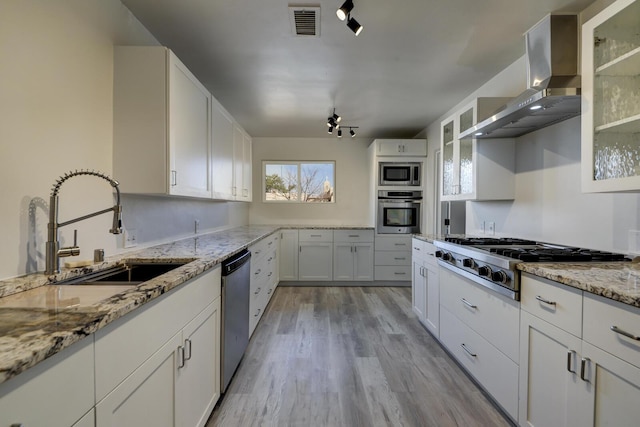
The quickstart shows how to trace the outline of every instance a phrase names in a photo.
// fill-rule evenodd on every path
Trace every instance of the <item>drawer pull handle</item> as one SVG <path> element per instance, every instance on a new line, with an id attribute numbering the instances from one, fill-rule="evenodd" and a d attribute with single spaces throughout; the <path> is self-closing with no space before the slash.
<path id="1" fill-rule="evenodd" d="M 192 344 L 192 343 L 190 339 L 185 339 L 185 360 L 190 360 L 192 356 L 192 350 L 191 352 Z"/>
<path id="2" fill-rule="evenodd" d="M 632 334 L 621 329 L 614 325 L 610 327 L 611 331 L 629 338 L 636 341 L 640 341 L 640 337 Z"/>
<path id="3" fill-rule="evenodd" d="M 414 247 L 412 248 L 416 251 L 420 251 L 421 249 L 418 247 Z"/>
<path id="4" fill-rule="evenodd" d="M 406 258 L 404 257 L 395 257 L 394 260 L 399 260 L 397 261 L 402 260 L 406 260 Z"/>
<path id="5" fill-rule="evenodd" d="M 273 241 L 271 241 L 269 242 L 268 243 L 269 246 L 273 244 Z"/>
<path id="6" fill-rule="evenodd" d="M 477 306 L 469 302 L 464 298 L 461 299 L 461 300 L 464 304 L 473 309 L 477 309 Z"/>
<path id="7" fill-rule="evenodd" d="M 358 235 L 348 235 L 348 237 L 355 238 L 361 237 Z"/>
<path id="8" fill-rule="evenodd" d="M 254 295 L 258 295 L 260 293 L 261 289 L 261 287 L 258 287 L 256 291 L 255 290 Z"/>
<path id="9" fill-rule="evenodd" d="M 394 272 L 394 275 L 404 275 L 407 273 L 403 272 Z"/>
<path id="10" fill-rule="evenodd" d="M 322 237 L 322 236 L 317 234 L 314 234 L 310 235 L 310 237 Z"/>
<path id="11" fill-rule="evenodd" d="M 272 293 L 273 289 L 274 288 L 270 288 L 268 292 L 268 296 L 269 295 Z"/>
<path id="12" fill-rule="evenodd" d="M 474 353 L 469 350 L 463 342 L 461 345 L 461 346 L 469 355 L 473 357 L 477 357 L 477 354 Z"/>
<path id="13" fill-rule="evenodd" d="M 575 353 L 575 351 L 571 350 L 569 350 L 567 356 L 567 368 L 568 372 L 573 373 L 575 374 L 576 372 L 575 371 L 571 369 L 571 364 L 573 356 Z"/>
<path id="14" fill-rule="evenodd" d="M 396 243 L 393 245 L 398 246 L 406 246 L 406 243 Z"/>
<path id="15" fill-rule="evenodd" d="M 255 275 L 259 275 L 261 273 L 261 269 L 259 269 L 253 274 Z"/>
<path id="16" fill-rule="evenodd" d="M 256 314 L 255 313 L 254 317 L 258 317 L 260 315 L 261 309 L 257 309 Z"/>
<path id="17" fill-rule="evenodd" d="M 587 362 L 591 362 L 589 358 L 582 358 L 581 363 L 580 377 L 583 381 L 588 382 L 590 382 L 585 378 L 586 364 Z"/>
<path id="18" fill-rule="evenodd" d="M 554 306 L 556 305 L 556 303 L 555 301 L 551 301 L 547 300 L 542 297 L 538 295 L 537 297 L 536 295 L 536 300 L 537 300 L 543 303 Z"/>

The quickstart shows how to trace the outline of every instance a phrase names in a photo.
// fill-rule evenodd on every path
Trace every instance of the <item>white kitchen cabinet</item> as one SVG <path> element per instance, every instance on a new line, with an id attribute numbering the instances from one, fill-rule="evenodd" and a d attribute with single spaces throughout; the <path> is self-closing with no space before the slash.
<path id="1" fill-rule="evenodd" d="M 333 280 L 333 230 L 299 230 L 298 272 L 300 281 L 329 281 Z"/>
<path id="2" fill-rule="evenodd" d="M 292 281 L 298 279 L 298 256 L 299 252 L 298 239 L 298 230 L 280 230 L 280 236 L 279 271 L 279 281 Z"/>
<path id="3" fill-rule="evenodd" d="M 439 317 L 440 297 L 439 274 L 440 268 L 435 257 L 436 248 L 433 244 L 414 238 L 412 241 L 412 299 L 413 309 L 421 323 L 436 337 L 439 337 Z"/>
<path id="4" fill-rule="evenodd" d="M 11 425 L 61 427 L 69 427 L 82 418 L 83 424 L 85 414 L 92 411 L 94 404 L 94 380 L 93 339 L 89 337 L 72 345 L 17 376 L 0 385 L 0 425 L 7 427 Z"/>
<path id="5" fill-rule="evenodd" d="M 340 281 L 372 281 L 374 273 L 373 260 L 374 262 L 374 238 L 372 230 L 334 230 L 333 263 L 333 280 Z"/>
<path id="6" fill-rule="evenodd" d="M 374 279 L 377 281 L 411 281 L 412 272 L 411 257 L 411 235 L 405 234 L 399 234 L 397 235 L 375 235 L 375 242 L 374 269 Z"/>
<path id="7" fill-rule="evenodd" d="M 117 320 L 96 332 L 95 336 L 96 408 L 97 426 L 159 425 L 176 426 L 190 425 L 196 419 L 203 426 L 220 395 L 220 298 L 221 270 L 216 267 L 149 303 L 138 310 Z"/>
<path id="8" fill-rule="evenodd" d="M 252 165 L 252 141 L 250 136 L 238 125 L 234 123 L 233 134 L 233 174 L 234 180 L 232 190 L 235 200 L 251 202 L 252 198 L 252 186 L 251 181 L 252 173 L 251 169 Z"/>
<path id="9" fill-rule="evenodd" d="M 249 326 L 249 337 L 252 335 L 268 304 L 277 286 L 278 268 L 278 250 L 280 237 L 280 233 L 275 233 L 248 247 L 252 255 L 250 274 Z"/>
<path id="10" fill-rule="evenodd" d="M 234 184 L 234 121 L 230 114 L 214 98 L 212 100 L 212 197 L 216 199 L 225 200 L 234 200 L 233 188 Z"/>
<path id="11" fill-rule="evenodd" d="M 168 48 L 153 46 L 119 46 L 114 48 L 114 126 L 113 161 L 114 175 L 119 182 L 121 191 L 127 193 L 174 195 L 207 198 L 212 196 L 210 161 L 211 137 L 211 95 Z"/>
<path id="12" fill-rule="evenodd" d="M 582 191 L 589 192 L 628 191 L 640 190 L 640 41 L 638 35 L 638 22 L 640 15 L 640 0 L 617 0 L 582 26 L 582 119 L 581 123 L 582 157 Z"/>
<path id="13" fill-rule="evenodd" d="M 460 133 L 491 115 L 495 109 L 504 104 L 507 98 L 478 98 L 457 112 L 441 122 L 441 167 L 442 175 L 440 192 L 442 201 L 459 200 L 512 200 L 515 196 L 515 179 L 514 175 L 515 159 L 515 143 L 513 139 L 491 139 L 477 140 L 473 138 L 463 139 L 459 138 Z"/>
<path id="14" fill-rule="evenodd" d="M 425 139 L 376 139 L 374 142 L 377 156 L 421 156 L 423 157 L 427 155 L 427 143 Z"/>

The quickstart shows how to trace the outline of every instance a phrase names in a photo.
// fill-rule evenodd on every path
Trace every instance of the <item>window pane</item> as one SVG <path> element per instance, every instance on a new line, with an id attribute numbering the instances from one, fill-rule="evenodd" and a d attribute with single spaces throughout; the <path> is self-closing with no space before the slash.
<path id="1" fill-rule="evenodd" d="M 298 177 L 298 164 L 284 164 L 269 163 L 265 165 L 265 200 L 270 201 L 287 201 L 289 200 L 298 201 L 298 187 L 297 183 Z"/>
<path id="2" fill-rule="evenodd" d="M 334 190 L 334 163 L 301 163 L 301 180 L 300 185 L 301 201 L 306 202 L 333 202 L 335 197 Z"/>

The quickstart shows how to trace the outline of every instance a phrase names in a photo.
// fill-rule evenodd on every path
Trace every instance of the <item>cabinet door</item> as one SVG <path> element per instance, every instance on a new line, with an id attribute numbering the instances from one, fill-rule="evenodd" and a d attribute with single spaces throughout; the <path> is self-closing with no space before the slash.
<path id="1" fill-rule="evenodd" d="M 178 364 L 176 349 L 182 344 L 182 332 L 174 336 L 118 386 L 96 405 L 96 427 L 121 427 L 136 426 L 173 427 L 176 423 L 175 411 L 176 377 L 176 371 Z"/>
<path id="2" fill-rule="evenodd" d="M 232 192 L 234 199 L 239 200 L 241 196 L 243 173 L 244 151 L 243 153 L 244 143 L 244 136 L 240 127 L 234 123 L 233 132 L 233 181 Z"/>
<path id="3" fill-rule="evenodd" d="M 318 281 L 331 281 L 333 272 L 333 262 L 332 250 L 333 244 L 326 242 L 299 242 L 299 280 Z"/>
<path id="4" fill-rule="evenodd" d="M 212 179 L 213 197 L 217 199 L 230 200 L 234 199 L 232 189 L 234 176 L 233 163 L 234 159 L 233 130 L 233 119 L 214 99 L 212 109 Z"/>
<path id="5" fill-rule="evenodd" d="M 441 168 L 442 173 L 441 182 L 441 192 L 442 200 L 449 200 L 458 193 L 458 176 L 457 164 L 458 152 L 456 124 L 454 117 L 450 117 L 442 122 L 441 127 L 441 159 L 442 163 Z"/>
<path id="6" fill-rule="evenodd" d="M 355 263 L 354 247 L 352 243 L 344 242 L 334 243 L 333 253 L 334 259 L 333 269 L 334 267 L 333 276 L 334 280 L 346 281 L 350 281 L 354 280 L 354 261 Z"/>
<path id="7" fill-rule="evenodd" d="M 373 243 L 353 243 L 354 251 L 354 280 L 363 281 L 368 281 L 373 280 L 374 268 L 373 259 L 374 261 Z"/>
<path id="8" fill-rule="evenodd" d="M 279 279 L 282 281 L 290 281 L 298 279 L 298 257 L 299 253 L 298 244 L 298 230 L 284 230 L 280 232 L 280 245 L 279 268 Z"/>
<path id="9" fill-rule="evenodd" d="M 617 0 L 582 26 L 582 119 L 581 124 L 582 152 L 582 190 L 588 192 L 627 191 L 640 189 L 640 153 L 638 134 L 640 126 L 640 41 L 638 34 L 638 22 L 640 15 L 640 1 L 630 0 Z"/>
<path id="10" fill-rule="evenodd" d="M 426 301 L 427 297 L 426 292 L 426 279 L 423 273 L 424 268 L 421 262 L 413 262 L 412 279 L 412 304 L 414 313 L 416 314 L 421 322 L 424 322 L 426 311 Z"/>
<path id="11" fill-rule="evenodd" d="M 583 409 L 579 406 L 580 380 L 580 363 L 581 339 L 532 315 L 525 311 L 521 311 L 520 358 L 520 398 L 519 423 L 523 426 L 578 426 L 574 417 Z"/>
<path id="12" fill-rule="evenodd" d="M 585 426 L 637 426 L 640 419 L 640 369 L 588 343 L 583 341 L 582 355 L 585 361 L 584 381 L 580 381 L 584 400 L 575 407 L 582 417 L 580 425 Z"/>
<path id="13" fill-rule="evenodd" d="M 423 273 L 426 274 L 426 303 L 425 307 L 426 309 L 424 317 L 424 323 L 427 328 L 434 336 L 439 337 L 439 313 L 440 309 L 439 300 L 440 300 L 439 295 L 440 292 L 438 267 L 430 267 L 425 264 L 425 268 L 423 269 Z"/>
<path id="14" fill-rule="evenodd" d="M 183 345 L 185 349 L 185 364 L 177 370 L 176 418 L 176 425 L 187 427 L 204 426 L 216 403 L 220 396 L 220 302 L 220 298 L 218 298 L 185 327 L 183 331 Z"/>
<path id="15" fill-rule="evenodd" d="M 242 176 L 242 183 L 241 200 L 250 202 L 252 199 L 252 142 L 251 137 L 244 133 L 243 136 L 243 161 L 242 165 L 243 169 Z"/>
<path id="16" fill-rule="evenodd" d="M 169 135 L 170 193 L 178 195 L 205 197 L 211 198 L 210 145 L 211 95 L 178 59 L 174 54 L 169 52 Z"/>

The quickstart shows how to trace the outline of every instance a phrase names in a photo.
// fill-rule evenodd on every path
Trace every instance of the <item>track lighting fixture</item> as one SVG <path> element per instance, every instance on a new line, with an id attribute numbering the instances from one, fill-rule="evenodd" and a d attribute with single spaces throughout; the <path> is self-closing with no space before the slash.
<path id="1" fill-rule="evenodd" d="M 352 138 L 353 138 L 357 135 L 356 134 L 353 129 L 357 129 L 359 127 L 349 127 L 349 132 Z"/>
<path id="2" fill-rule="evenodd" d="M 331 128 L 336 128 L 337 130 L 340 126 L 339 123 L 342 119 L 343 118 L 335 113 L 335 109 L 334 107 L 333 113 L 327 120 L 327 126 Z"/>
<path id="3" fill-rule="evenodd" d="M 331 134 L 332 134 L 333 130 L 333 127 L 329 127 L 328 129 L 328 133 Z"/>
<path id="4" fill-rule="evenodd" d="M 354 33 L 357 37 L 361 32 L 364 27 L 358 23 L 354 18 L 349 18 L 347 22 L 347 25 Z"/>
<path id="5" fill-rule="evenodd" d="M 338 129 L 337 136 L 338 138 L 342 138 L 342 129 Z"/>
<path id="6" fill-rule="evenodd" d="M 342 5 L 336 12 L 338 18 L 342 21 L 344 21 L 353 8 L 354 6 L 352 0 L 346 0 Z"/>

